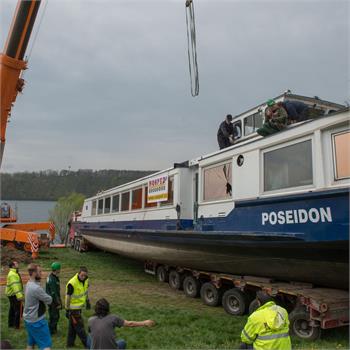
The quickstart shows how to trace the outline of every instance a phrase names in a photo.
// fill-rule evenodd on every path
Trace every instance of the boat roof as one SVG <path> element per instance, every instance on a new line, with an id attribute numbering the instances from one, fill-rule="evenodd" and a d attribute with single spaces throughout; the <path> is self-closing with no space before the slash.
<path id="1" fill-rule="evenodd" d="M 212 152 L 181 163 L 176 163 L 171 167 L 164 169 L 143 177 L 124 184 L 113 187 L 99 192 L 93 196 L 86 199 L 91 200 L 99 198 L 102 195 L 106 195 L 124 187 L 126 187 L 150 179 L 154 177 L 178 168 L 197 166 L 200 161 L 229 151 L 236 148 L 255 142 L 263 138 L 263 137 L 255 133 L 238 141 L 233 145 L 224 149 Z M 288 91 L 274 98 L 274 100 L 279 101 L 286 99 L 300 100 L 304 102 L 327 106 L 337 110 L 322 117 L 323 118 L 327 118 L 342 112 L 349 111 L 349 107 L 339 104 L 319 99 L 317 96 L 311 97 L 293 94 L 288 89 Z M 249 115 L 252 112 L 257 109 L 266 107 L 266 101 L 234 117 L 233 120 L 237 119 L 245 115 Z M 308 120 L 295 124 L 289 125 L 286 130 L 292 129 L 313 121 L 314 120 Z M 285 131 L 283 130 L 279 132 Z"/>
<path id="2" fill-rule="evenodd" d="M 235 144 L 229 147 L 209 153 L 205 155 L 200 156 L 190 161 L 188 165 L 193 166 L 197 164 L 201 161 L 208 158 L 231 151 L 232 149 L 239 148 L 246 145 L 251 143 L 256 142 L 265 138 L 257 134 L 253 134 L 251 137 L 245 138 L 236 142 Z M 310 119 L 298 123 L 292 124 L 288 126 L 284 129 L 270 136 L 277 135 L 288 130 L 300 127 L 300 126 L 311 123 L 315 121 L 315 119 Z M 349 112 L 350 108 L 343 106 L 343 108 L 329 114 L 322 116 L 322 119 L 333 117 L 335 115 L 346 112 Z"/>
<path id="3" fill-rule="evenodd" d="M 320 99 L 318 96 L 311 97 L 300 95 L 294 94 L 289 90 L 287 90 L 287 91 L 280 95 L 279 95 L 272 99 L 278 102 L 284 100 L 299 100 L 304 102 L 308 102 L 314 104 L 326 106 L 331 107 L 337 109 L 337 110 L 346 108 L 346 106 L 344 105 L 329 101 Z M 233 121 L 245 115 L 248 115 L 254 111 L 260 108 L 262 109 L 267 107 L 267 102 L 264 102 L 241 113 L 233 117 Z"/>

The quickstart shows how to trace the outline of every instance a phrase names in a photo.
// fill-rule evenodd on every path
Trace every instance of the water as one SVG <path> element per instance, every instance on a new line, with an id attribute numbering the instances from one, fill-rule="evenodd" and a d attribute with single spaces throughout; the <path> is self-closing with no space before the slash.
<path id="1" fill-rule="evenodd" d="M 17 205 L 17 211 L 18 223 L 48 221 L 49 217 L 49 211 L 53 209 L 56 203 L 57 202 L 51 201 L 22 201 L 6 200 L 2 199 L 1 202 L 6 202 L 11 205 L 14 211 Z"/>

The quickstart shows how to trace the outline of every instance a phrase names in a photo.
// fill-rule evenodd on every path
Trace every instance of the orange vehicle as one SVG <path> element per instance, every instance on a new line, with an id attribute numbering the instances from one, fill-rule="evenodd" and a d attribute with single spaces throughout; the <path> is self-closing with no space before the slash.
<path id="1" fill-rule="evenodd" d="M 40 5 L 41 0 L 19 0 L 17 6 L 16 11 L 12 22 L 7 40 L 4 48 L 4 52 L 0 54 L 0 85 L 1 89 L 0 99 L 1 103 L 0 144 L 0 166 L 1 166 L 6 139 L 6 129 L 12 107 L 16 99 L 18 92 L 22 92 L 24 85 L 24 80 L 20 77 L 23 70 L 27 68 L 27 63 L 24 59 L 25 53 Z"/>
<path id="2" fill-rule="evenodd" d="M 38 256 L 40 247 L 49 247 L 50 243 L 54 241 L 55 235 L 55 228 L 53 222 L 14 223 L 17 221 L 17 213 L 12 209 L 10 205 L 2 202 L 0 210 L 1 214 L 0 218 L 0 222 L 5 224 L 0 229 L 0 237 L 1 245 L 16 249 L 22 249 L 31 253 L 33 258 L 37 258 Z M 47 231 L 50 233 L 40 233 L 36 231 Z"/>
<path id="3" fill-rule="evenodd" d="M 25 54 L 41 1 L 42 0 L 20 0 L 17 5 L 15 13 L 5 45 L 3 53 L 0 53 L 0 88 L 1 113 L 0 117 L 1 121 L 0 126 L 0 167 L 2 162 L 6 138 L 6 128 L 11 113 L 11 109 L 16 99 L 18 93 L 23 91 L 24 85 L 24 81 L 21 77 L 22 71 L 27 68 L 27 63 L 24 59 Z M 0 230 L 0 236 L 1 244 L 11 247 L 23 249 L 32 253 L 33 259 L 38 256 L 39 247 L 44 245 L 49 246 L 49 239 L 46 238 L 47 234 L 42 235 L 36 231 L 48 230 L 50 233 L 50 240 L 53 241 L 54 237 L 54 227 L 52 223 L 48 222 L 44 222 L 16 224 L 17 216 L 15 212 L 6 202 L 1 205 L 1 217 L 0 222 L 5 224 Z"/>

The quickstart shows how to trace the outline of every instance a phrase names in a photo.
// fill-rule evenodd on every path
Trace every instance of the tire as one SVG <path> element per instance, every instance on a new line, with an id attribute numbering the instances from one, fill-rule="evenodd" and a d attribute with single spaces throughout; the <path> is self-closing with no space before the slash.
<path id="1" fill-rule="evenodd" d="M 250 315 L 257 310 L 260 306 L 259 300 L 255 299 L 254 300 L 253 299 L 249 305 L 248 314 Z"/>
<path id="2" fill-rule="evenodd" d="M 228 290 L 223 294 L 222 303 L 224 309 L 228 314 L 236 316 L 240 316 L 245 314 L 248 308 L 248 300 L 246 296 L 243 292 L 236 288 L 233 288 Z"/>
<path id="3" fill-rule="evenodd" d="M 309 324 L 310 320 L 309 314 L 305 310 L 301 309 L 296 309 L 290 313 L 289 317 L 290 325 L 290 333 L 302 339 L 306 340 L 313 341 L 320 338 L 321 332 L 321 327 L 313 327 Z"/>
<path id="4" fill-rule="evenodd" d="M 183 275 L 178 272 L 175 270 L 171 270 L 169 274 L 169 286 L 173 289 L 178 290 L 182 289 L 183 279 Z"/>
<path id="5" fill-rule="evenodd" d="M 221 290 L 216 288 L 212 283 L 208 282 L 203 284 L 200 290 L 201 299 L 205 305 L 211 306 L 215 307 L 221 304 L 222 295 L 222 291 Z"/>
<path id="6" fill-rule="evenodd" d="M 157 267 L 156 272 L 156 277 L 159 282 L 168 282 L 169 280 L 169 274 L 168 272 L 163 265 L 161 265 Z"/>
<path id="7" fill-rule="evenodd" d="M 199 296 L 200 290 L 200 284 L 199 280 L 192 276 L 188 276 L 184 279 L 183 286 L 184 293 L 187 297 L 194 298 L 195 298 Z"/>
<path id="8" fill-rule="evenodd" d="M 6 246 L 7 248 L 15 250 L 16 249 L 16 245 L 15 242 L 11 241 L 7 241 L 6 244 Z"/>
<path id="9" fill-rule="evenodd" d="M 81 241 L 77 240 L 75 242 L 75 250 L 79 252 L 80 252 L 80 242 Z"/>

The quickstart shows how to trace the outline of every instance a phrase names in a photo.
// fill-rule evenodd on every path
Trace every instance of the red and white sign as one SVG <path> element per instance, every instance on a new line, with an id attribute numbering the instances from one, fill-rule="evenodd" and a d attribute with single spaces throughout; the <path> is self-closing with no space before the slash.
<path id="1" fill-rule="evenodd" d="M 168 175 L 160 175 L 162 176 L 155 177 L 149 180 L 148 183 L 148 191 L 147 202 L 150 203 L 166 201 L 168 200 Z"/>

